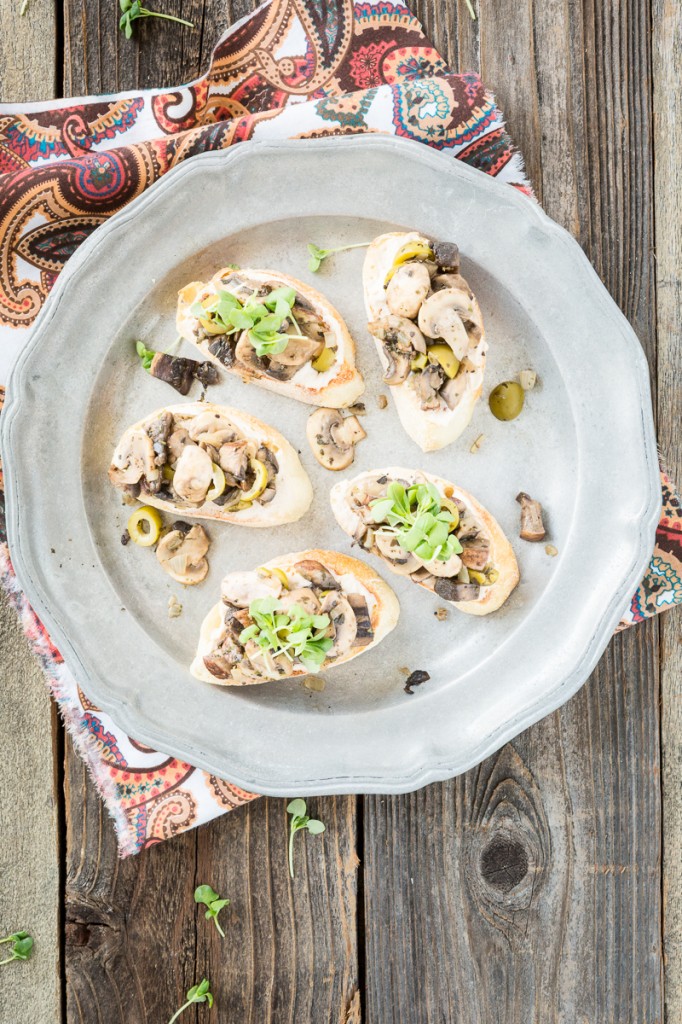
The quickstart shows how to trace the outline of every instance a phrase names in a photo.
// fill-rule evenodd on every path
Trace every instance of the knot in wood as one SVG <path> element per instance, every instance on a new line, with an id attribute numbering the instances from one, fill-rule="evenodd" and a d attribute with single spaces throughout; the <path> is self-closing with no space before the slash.
<path id="1" fill-rule="evenodd" d="M 523 845 L 516 840 L 497 835 L 482 850 L 480 858 L 480 867 L 481 875 L 489 885 L 508 894 L 513 889 L 522 881 L 528 872 L 529 862 L 528 855 Z"/>

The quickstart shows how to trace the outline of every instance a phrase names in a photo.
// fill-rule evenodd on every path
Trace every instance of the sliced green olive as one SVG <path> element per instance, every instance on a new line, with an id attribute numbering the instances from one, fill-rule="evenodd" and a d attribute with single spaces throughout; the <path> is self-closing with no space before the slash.
<path id="1" fill-rule="evenodd" d="M 162 525 L 162 519 L 158 510 L 150 506 L 142 506 L 129 517 L 127 524 L 127 529 L 131 539 L 136 545 L 144 547 L 151 546 L 156 543 L 159 538 Z"/>
<path id="2" fill-rule="evenodd" d="M 215 335 L 224 334 L 226 333 L 225 329 L 217 324 L 212 320 L 202 316 L 199 321 L 204 330 L 209 334 Z"/>
<path id="3" fill-rule="evenodd" d="M 161 473 L 163 479 L 168 482 L 172 482 L 175 472 L 169 464 L 165 463 L 162 468 Z"/>
<path id="4" fill-rule="evenodd" d="M 428 245 L 422 242 L 415 241 L 411 241 L 400 247 L 397 252 L 392 265 L 384 281 L 384 287 L 386 287 L 399 267 L 408 262 L 413 261 L 432 261 L 435 259 L 433 251 Z"/>
<path id="5" fill-rule="evenodd" d="M 336 351 L 332 348 L 324 347 L 319 355 L 312 362 L 313 369 L 320 373 L 327 371 L 334 364 L 336 357 Z"/>
<path id="6" fill-rule="evenodd" d="M 429 359 L 438 363 L 449 378 L 452 379 L 456 376 L 460 366 L 460 362 L 456 357 L 451 347 L 443 342 L 428 346 L 427 350 Z"/>
<path id="7" fill-rule="evenodd" d="M 226 480 L 225 475 L 221 467 L 213 462 L 213 472 L 211 485 L 206 495 L 206 501 L 212 501 L 221 496 L 224 492 L 226 488 Z"/>
<path id="8" fill-rule="evenodd" d="M 470 581 L 477 583 L 482 586 L 490 586 L 494 584 L 499 577 L 499 572 L 493 568 L 489 568 L 484 571 L 480 571 L 469 568 L 468 571 Z"/>
<path id="9" fill-rule="evenodd" d="M 489 405 L 492 413 L 498 420 L 507 421 L 515 419 L 521 413 L 524 403 L 524 390 L 517 381 L 506 381 L 494 388 L 489 397 Z"/>
<path id="10" fill-rule="evenodd" d="M 240 495 L 240 501 L 243 503 L 248 503 L 254 500 L 264 491 L 267 486 L 268 480 L 268 474 L 266 466 L 260 460 L 254 459 L 249 459 L 250 465 L 255 475 L 254 483 L 248 491 Z"/>
<path id="11" fill-rule="evenodd" d="M 449 532 L 453 532 L 459 525 L 460 517 L 458 508 L 455 502 L 449 499 L 443 498 L 440 501 L 442 509 L 443 507 L 453 515 L 453 520 L 449 528 Z"/>
<path id="12" fill-rule="evenodd" d="M 426 366 L 428 362 L 428 358 L 425 353 L 421 353 L 411 361 L 411 367 L 412 371 L 419 371 L 423 370 Z"/>

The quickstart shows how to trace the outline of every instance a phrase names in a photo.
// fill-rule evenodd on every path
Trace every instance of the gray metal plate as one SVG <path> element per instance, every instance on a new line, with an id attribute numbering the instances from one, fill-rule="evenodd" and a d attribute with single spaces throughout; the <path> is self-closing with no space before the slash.
<path id="1" fill-rule="evenodd" d="M 445 155 L 395 138 L 363 136 L 350 139 L 247 144 L 190 159 L 102 227 L 70 260 L 12 377 L 2 422 L 10 546 L 19 579 L 86 694 L 137 739 L 254 790 L 279 795 L 316 792 L 406 791 L 464 771 L 573 695 L 591 672 L 642 575 L 653 547 L 660 495 L 647 363 L 636 337 L 573 240 L 526 197 Z M 311 408 L 247 385 L 227 373 L 209 398 L 245 409 L 280 429 L 298 449 L 315 488 L 314 505 L 301 522 L 269 531 L 209 523 L 211 573 L 203 586 L 184 590 L 168 580 L 150 551 L 119 544 L 128 513 L 105 475 L 114 444 L 125 427 L 178 396 L 140 370 L 132 353 L 133 338 L 163 349 L 174 339 L 175 291 L 190 279 L 206 277 L 228 262 L 280 269 L 318 286 L 344 315 L 358 346 L 358 364 L 366 379 L 367 434 L 347 475 L 388 464 L 423 467 L 472 491 L 499 521 L 515 547 L 523 581 L 501 611 L 481 620 L 450 610 L 446 622 L 435 619 L 440 600 L 384 571 L 403 608 L 397 628 L 378 648 L 329 674 L 324 692 L 311 692 L 299 681 L 228 690 L 196 682 L 187 671 L 202 618 L 215 601 L 225 571 L 254 566 L 280 553 L 316 546 L 352 551 L 328 509 L 328 492 L 337 477 L 319 468 L 307 446 L 303 429 Z M 306 242 L 332 246 L 365 240 L 397 226 L 457 240 L 464 255 L 463 272 L 479 298 L 490 346 L 484 395 L 463 438 L 443 451 L 425 456 L 404 433 L 392 408 L 379 409 L 380 371 L 366 329 L 360 282 L 363 250 L 344 254 L 314 276 L 307 271 Z M 499 423 L 488 413 L 487 394 L 494 385 L 531 366 L 542 380 L 517 422 Z M 518 490 L 542 500 L 558 558 L 518 539 Z M 404 669 L 427 669 L 432 679 L 410 697 L 403 691 Z M 174 592 L 185 608 L 180 619 L 168 619 L 167 601 Z M 485 434 L 479 453 L 470 454 L 471 442 Z"/>

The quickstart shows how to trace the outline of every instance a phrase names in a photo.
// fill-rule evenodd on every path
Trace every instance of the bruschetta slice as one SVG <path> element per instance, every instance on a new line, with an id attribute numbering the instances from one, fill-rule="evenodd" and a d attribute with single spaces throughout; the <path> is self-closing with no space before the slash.
<path id="1" fill-rule="evenodd" d="M 445 480 L 425 472 L 397 467 L 369 471 L 334 485 L 330 495 L 333 512 L 341 528 L 366 551 L 378 557 L 392 572 L 405 576 L 468 614 L 486 615 L 500 608 L 518 583 L 519 571 L 513 550 L 497 522 L 473 496 Z"/>
<path id="2" fill-rule="evenodd" d="M 338 408 L 350 406 L 364 392 L 364 382 L 355 365 L 355 345 L 340 314 L 319 292 L 296 279 L 272 270 L 225 268 L 207 282 L 195 281 L 180 289 L 177 313 L 177 331 L 218 366 L 264 388 L 309 404 Z"/>
<path id="3" fill-rule="evenodd" d="M 467 282 L 460 274 L 459 251 L 453 243 L 434 241 L 416 232 L 394 232 L 378 236 L 370 245 L 364 262 L 363 285 L 369 332 L 373 335 L 384 369 L 384 380 L 389 387 L 405 432 L 426 452 L 441 449 L 459 437 L 470 421 L 475 404 L 481 395 L 487 347 L 480 308 Z"/>
<path id="4" fill-rule="evenodd" d="M 255 418 L 234 408 L 202 402 L 168 406 L 154 412 L 125 431 L 115 450 L 109 471 L 112 484 L 144 503 L 189 518 L 219 520 L 247 526 L 265 528 L 296 521 L 305 514 L 312 500 L 312 487 L 295 450 L 277 430 Z"/>
<path id="5" fill-rule="evenodd" d="M 198 648 L 190 669 L 192 675 L 201 680 L 221 685 L 249 685 L 325 671 L 350 660 L 377 645 L 396 625 L 399 615 L 398 599 L 388 585 L 364 563 L 338 552 L 314 549 L 281 556 L 252 571 L 237 571 L 226 574 L 221 586 L 221 601 L 210 610 L 201 627 Z"/>

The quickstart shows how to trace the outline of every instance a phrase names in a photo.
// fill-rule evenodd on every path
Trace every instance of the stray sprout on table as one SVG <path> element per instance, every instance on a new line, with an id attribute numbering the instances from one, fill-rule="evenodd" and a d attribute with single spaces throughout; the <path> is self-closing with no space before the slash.
<path id="1" fill-rule="evenodd" d="M 309 833 L 315 835 L 320 834 L 325 831 L 325 826 L 321 821 L 309 818 L 306 813 L 306 804 L 304 800 L 299 798 L 291 801 L 287 806 L 287 813 L 291 814 L 289 842 L 289 865 L 290 875 L 293 880 L 294 876 L 293 859 L 293 846 L 295 834 L 300 830 L 307 829 Z"/>
<path id="2" fill-rule="evenodd" d="M 211 886 L 205 884 L 197 887 L 194 893 L 194 902 L 203 904 L 208 908 L 205 913 L 205 918 L 214 922 L 217 929 L 224 939 L 225 934 L 218 920 L 218 914 L 224 907 L 230 904 L 230 899 L 220 899 L 219 895 L 213 890 Z"/>
<path id="3" fill-rule="evenodd" d="M 313 243 L 308 244 L 309 259 L 308 266 L 309 270 L 317 273 L 323 261 L 333 254 L 347 251 L 358 248 L 368 247 L 371 243 L 367 242 L 327 249 L 319 247 Z"/>
<path id="4" fill-rule="evenodd" d="M 124 31 L 126 38 L 131 39 L 133 32 L 133 23 L 140 18 L 153 17 L 175 22 L 193 28 L 194 24 L 186 20 L 167 14 L 149 10 L 144 6 L 145 0 L 120 0 L 120 8 L 122 12 L 119 24 L 120 30 Z"/>
<path id="5" fill-rule="evenodd" d="M 214 998 L 210 990 L 210 982 L 205 977 L 199 984 L 190 988 L 186 994 L 187 1000 L 175 1013 L 167 1024 L 173 1024 L 183 1012 L 186 1009 L 194 1003 L 201 1003 L 208 1002 L 209 1008 L 213 1007 Z"/>
<path id="6" fill-rule="evenodd" d="M 27 932 L 23 931 L 18 931 L 4 938 L 0 939 L 0 944 L 8 943 L 12 943 L 11 950 L 11 955 L 4 959 L 0 960 L 0 966 L 16 961 L 23 961 L 28 960 L 32 952 L 33 946 L 33 940 Z"/>

